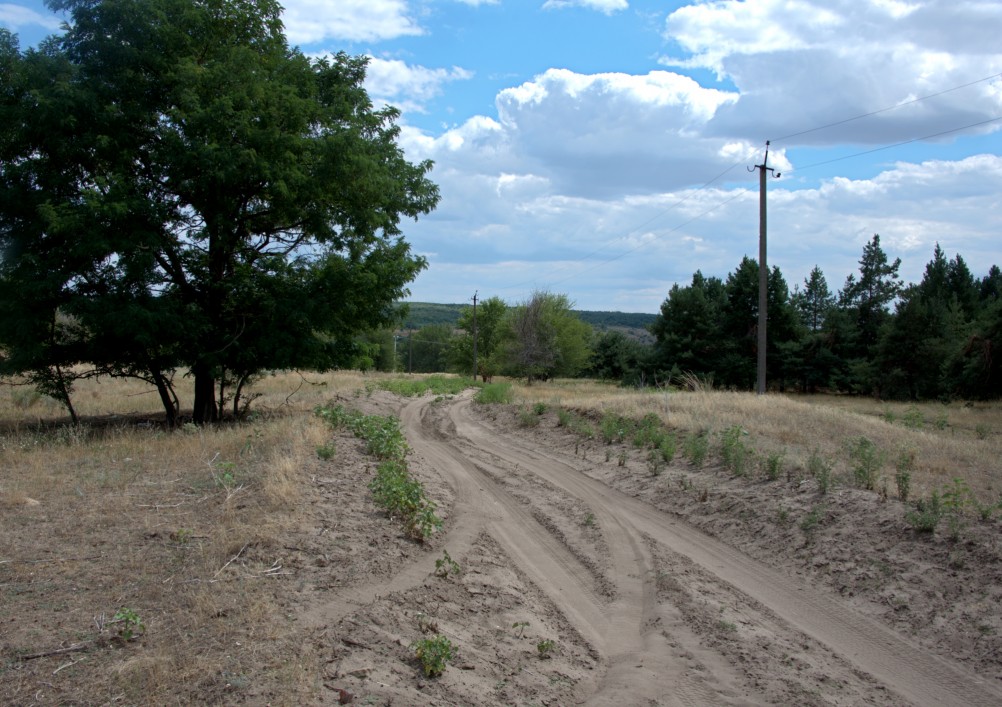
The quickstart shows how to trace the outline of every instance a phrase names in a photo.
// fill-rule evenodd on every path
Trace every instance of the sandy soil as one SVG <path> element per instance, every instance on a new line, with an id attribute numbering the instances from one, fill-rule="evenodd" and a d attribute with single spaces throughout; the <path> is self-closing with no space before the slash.
<path id="1" fill-rule="evenodd" d="M 338 454 L 329 461 L 314 460 L 301 474 L 308 500 L 287 530 L 278 559 L 245 551 L 226 573 L 249 562 L 280 563 L 284 574 L 273 583 L 303 644 L 300 650 L 315 704 L 438 705 L 1002 705 L 1002 569 L 999 522 L 971 525 L 959 541 L 917 536 L 904 522 L 902 506 L 872 493 L 844 489 L 821 496 L 812 483 L 792 476 L 774 482 L 732 477 L 715 467 L 695 469 L 679 457 L 656 477 L 647 470 L 646 451 L 577 438 L 546 412 L 536 426 L 524 427 L 514 407 L 476 405 L 469 397 L 404 399 L 377 392 L 351 403 L 367 413 L 400 415 L 410 448 L 409 467 L 438 505 L 446 524 L 428 543 L 415 543 L 373 506 L 367 487 L 375 463 L 348 433 L 334 433 Z M 289 696 L 274 682 L 249 680 L 247 685 L 228 684 L 201 693 L 207 702 L 234 704 L 290 704 Z M 456 652 L 441 677 L 425 678 L 414 656 L 413 643 L 436 635 L 448 638 Z M 43 695 L 53 667 L 38 660 L 17 673 L 25 695 Z M 26 699 L 24 703 L 76 703 L 66 699 Z"/>
<path id="2" fill-rule="evenodd" d="M 440 504 L 447 526 L 427 547 L 409 544 L 391 529 L 372 531 L 369 509 L 356 522 L 346 519 L 356 504 L 334 504 L 341 522 L 332 539 L 344 544 L 345 557 L 323 556 L 338 569 L 298 598 L 312 640 L 327 653 L 324 681 L 327 703 L 352 699 L 371 704 L 582 704 L 605 705 L 867 704 L 968 705 L 1002 703 L 999 663 L 997 527 L 982 529 L 990 537 L 956 543 L 915 538 L 896 510 L 873 494 L 845 491 L 826 497 L 818 530 L 800 531 L 800 518 L 818 506 L 818 495 L 794 480 L 770 484 L 730 479 L 715 469 L 696 470 L 677 460 L 660 477 L 647 474 L 641 452 L 631 450 L 624 465 L 599 442 L 581 442 L 544 414 L 538 427 L 520 428 L 513 409 L 477 406 L 468 399 L 399 401 L 377 392 L 367 403 L 370 412 L 400 412 L 412 451 L 410 467 Z M 440 678 L 424 679 L 408 646 L 429 634 L 446 635 L 457 649 L 457 657 Z M 346 460 L 340 460 L 325 491 L 361 487 L 363 479 L 344 475 Z M 459 565 L 460 573 L 438 578 L 433 569 L 445 550 Z M 552 640 L 554 648 L 543 655 L 538 642 Z M 314 554 L 329 546 L 320 533 Z"/>

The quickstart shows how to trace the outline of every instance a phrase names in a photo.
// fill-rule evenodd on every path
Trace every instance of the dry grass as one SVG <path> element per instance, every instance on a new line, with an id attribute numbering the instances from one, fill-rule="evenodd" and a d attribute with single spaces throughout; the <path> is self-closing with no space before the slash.
<path id="1" fill-rule="evenodd" d="M 885 454 L 884 475 L 893 478 L 895 461 L 902 453 L 914 453 L 915 465 L 912 476 L 913 493 L 924 493 L 961 477 L 983 503 L 997 501 L 1002 491 L 1002 406 L 998 404 L 938 403 L 904 404 L 849 397 L 768 395 L 719 391 L 675 391 L 668 393 L 620 388 L 591 381 L 560 381 L 516 387 L 516 397 L 525 403 L 544 402 L 597 413 L 612 412 L 637 418 L 654 411 L 670 426 L 685 432 L 704 430 L 719 431 L 736 425 L 748 430 L 752 445 L 762 454 L 785 451 L 787 463 L 806 469 L 807 459 L 815 452 L 836 463 L 836 469 L 845 472 L 849 463 L 848 450 L 853 441 L 865 435 Z"/>
<path id="2" fill-rule="evenodd" d="M 262 394 L 249 421 L 199 429 L 190 427 L 171 433 L 141 418 L 162 419 L 156 398 L 131 381 L 91 381 L 80 385 L 75 401 L 86 423 L 77 429 L 66 425 L 63 410 L 42 398 L 28 399 L 22 387 L 0 389 L 0 511 L 4 522 L 0 544 L 0 703 L 206 703 L 225 701 L 229 690 L 239 688 L 241 699 L 293 705 L 315 698 L 317 686 L 310 681 L 322 673 L 283 608 L 283 537 L 303 517 L 298 506 L 319 446 L 330 437 L 325 425 L 311 414 L 314 407 L 337 396 L 351 397 L 367 379 L 354 375 L 306 376 L 288 374 L 265 377 L 255 389 Z M 107 647 L 69 654 L 49 694 L 21 694 L 20 685 L 37 685 L 42 661 L 18 661 L 15 656 L 81 644 Z M 123 606 L 137 613 L 145 625 L 141 648 L 116 645 L 118 626 L 111 619 Z M 281 695 L 257 694 L 258 685 L 281 686 Z"/>

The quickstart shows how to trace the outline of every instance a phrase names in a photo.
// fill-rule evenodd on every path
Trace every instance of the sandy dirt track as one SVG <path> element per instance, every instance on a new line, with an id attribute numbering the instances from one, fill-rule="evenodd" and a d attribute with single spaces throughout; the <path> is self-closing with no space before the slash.
<path id="1" fill-rule="evenodd" d="M 430 551 L 402 559 L 392 569 L 311 600 L 305 622 L 316 632 L 318 643 L 333 645 L 327 687 L 387 704 L 554 704 L 631 705 L 839 704 L 1002 705 L 1002 692 L 992 680 L 978 676 L 967 666 L 935 654 L 833 595 L 766 565 L 645 502 L 617 490 L 586 472 L 595 466 L 563 445 L 547 443 L 493 421 L 465 395 L 445 402 L 427 397 L 405 402 L 399 412 L 412 454 L 412 466 L 439 498 L 448 523 Z M 406 642 L 431 631 L 451 636 L 459 648 L 457 664 L 437 680 L 418 680 L 386 659 L 387 654 L 404 660 Z M 444 549 L 462 564 L 462 577 L 443 579 L 429 575 L 430 556 Z M 535 640 L 549 635 L 557 638 L 553 656 L 532 655 Z"/>

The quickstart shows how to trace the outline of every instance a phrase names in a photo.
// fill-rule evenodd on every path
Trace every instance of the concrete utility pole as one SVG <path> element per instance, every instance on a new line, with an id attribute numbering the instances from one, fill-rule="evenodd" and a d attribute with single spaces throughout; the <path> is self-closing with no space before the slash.
<path id="1" fill-rule="evenodd" d="M 762 164 L 756 166 L 752 169 L 758 169 L 760 178 L 760 220 L 759 253 L 759 279 L 757 361 L 757 394 L 762 395 L 766 394 L 766 369 L 768 286 L 767 241 L 766 173 L 774 171 L 767 164 L 770 141 L 766 141 L 765 157 Z M 777 178 L 782 175 L 775 173 Z"/>
<path id="2" fill-rule="evenodd" d="M 476 308 L 478 291 L 475 291 L 473 298 L 473 333 L 472 331 L 473 339 L 473 381 L 476 382 L 478 377 L 477 358 L 477 327 Z"/>

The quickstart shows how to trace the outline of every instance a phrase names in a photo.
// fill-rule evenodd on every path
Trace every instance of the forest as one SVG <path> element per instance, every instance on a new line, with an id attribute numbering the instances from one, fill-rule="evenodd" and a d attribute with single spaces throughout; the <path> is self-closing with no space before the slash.
<path id="1" fill-rule="evenodd" d="M 900 258 L 889 260 L 877 234 L 863 247 L 858 271 L 847 276 L 841 289 L 833 290 L 819 266 L 791 289 L 777 266 L 768 276 L 767 373 L 770 391 L 850 393 L 895 399 L 987 399 L 1002 395 L 1001 362 L 995 354 L 1002 331 L 1002 272 L 993 264 L 983 276 L 975 276 L 959 253 L 949 259 L 938 243 L 919 283 L 905 284 L 899 276 Z M 753 389 L 756 373 L 758 301 L 758 263 L 746 256 L 725 279 L 696 272 L 688 285 L 674 285 L 648 328 L 654 342 L 648 345 L 612 327 L 599 332 L 575 312 L 558 308 L 563 316 L 576 316 L 587 328 L 573 344 L 566 342 L 566 329 L 543 318 L 533 346 L 553 349 L 540 375 L 592 376 L 631 385 L 663 385 L 686 377 L 707 386 L 741 390 Z M 473 306 L 466 306 L 456 322 L 430 324 L 396 335 L 407 338 L 388 365 L 411 371 L 472 371 Z M 480 373 L 525 374 L 511 356 L 525 348 L 506 321 L 507 304 L 493 297 L 490 309 L 480 308 L 481 329 L 477 332 Z M 567 350 L 574 350 L 576 365 L 568 365 Z M 525 304 L 510 309 L 523 312 Z"/>

